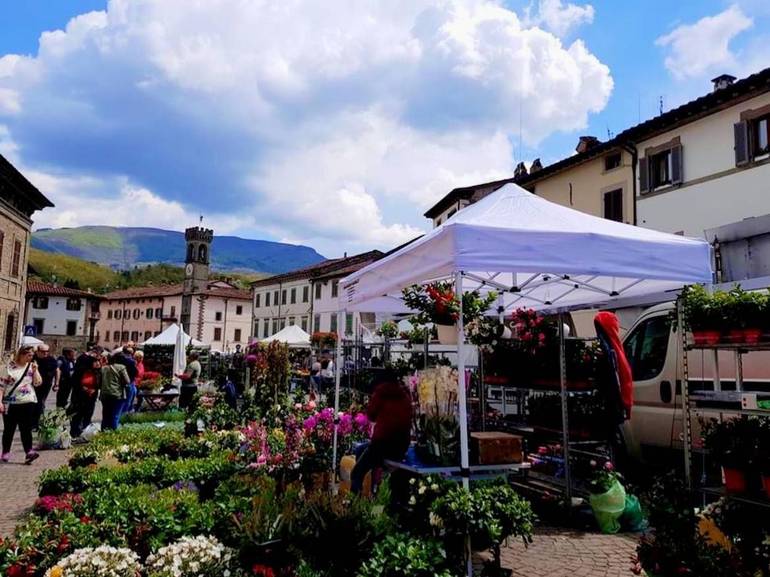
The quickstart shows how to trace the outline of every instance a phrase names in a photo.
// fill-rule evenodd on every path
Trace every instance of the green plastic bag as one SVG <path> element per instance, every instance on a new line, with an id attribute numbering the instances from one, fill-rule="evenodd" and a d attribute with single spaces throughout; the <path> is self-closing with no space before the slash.
<path id="1" fill-rule="evenodd" d="M 616 480 L 607 492 L 600 494 L 590 494 L 589 501 L 598 525 L 602 533 L 609 534 L 617 533 L 621 527 L 619 520 L 624 511 L 626 502 L 626 493 L 624 487 Z"/>
<path id="2" fill-rule="evenodd" d="M 621 519 L 622 524 L 628 531 L 635 532 L 640 532 L 645 530 L 648 525 L 647 521 L 642 511 L 639 499 L 634 495 L 626 494 L 625 507 Z"/>

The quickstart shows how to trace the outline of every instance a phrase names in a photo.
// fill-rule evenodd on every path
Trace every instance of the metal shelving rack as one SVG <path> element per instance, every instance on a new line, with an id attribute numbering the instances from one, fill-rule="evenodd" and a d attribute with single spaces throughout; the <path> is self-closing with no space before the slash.
<path id="1" fill-rule="evenodd" d="M 770 408 L 764 409 L 757 404 L 761 401 L 770 401 L 770 393 L 743 390 L 743 370 L 742 355 L 752 352 L 770 351 L 770 341 L 753 344 L 743 343 L 739 344 L 729 343 L 710 345 L 696 345 L 689 342 L 686 330 L 681 330 L 681 339 L 683 366 L 683 395 L 684 431 L 685 478 L 688 486 L 706 496 L 723 497 L 726 493 L 720 488 L 693 485 L 692 467 L 693 463 L 692 420 L 693 416 L 704 412 L 719 413 L 720 417 L 724 414 L 739 415 L 770 416 Z M 714 373 L 713 378 L 714 390 L 690 392 L 689 381 L 688 352 L 694 350 L 713 351 Z M 736 376 L 736 391 L 722 391 L 719 372 L 718 351 L 731 351 L 735 354 Z M 753 505 L 770 508 L 770 500 L 740 495 L 730 495 L 731 499 Z M 677 302 L 678 327 L 684 327 L 681 302 Z"/>

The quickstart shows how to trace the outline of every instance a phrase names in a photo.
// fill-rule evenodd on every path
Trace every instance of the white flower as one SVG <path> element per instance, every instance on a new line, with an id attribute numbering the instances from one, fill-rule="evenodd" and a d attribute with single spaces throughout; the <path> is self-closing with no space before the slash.
<path id="1" fill-rule="evenodd" d="M 438 491 L 439 487 L 438 484 L 434 483 L 430 487 L 433 492 Z"/>
<path id="2" fill-rule="evenodd" d="M 421 485 L 418 490 L 418 492 L 421 496 L 422 495 L 426 492 L 426 487 L 427 486 Z"/>
<path id="3" fill-rule="evenodd" d="M 409 504 L 412 505 L 416 505 L 416 499 L 413 495 L 409 500 Z"/>
<path id="4" fill-rule="evenodd" d="M 440 528 L 443 527 L 443 519 L 434 513 L 432 511 L 429 515 L 429 524 L 432 526 Z"/>

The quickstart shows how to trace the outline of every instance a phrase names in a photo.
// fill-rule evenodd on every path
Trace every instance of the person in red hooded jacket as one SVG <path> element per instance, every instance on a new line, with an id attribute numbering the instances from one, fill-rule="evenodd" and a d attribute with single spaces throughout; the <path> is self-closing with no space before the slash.
<path id="1" fill-rule="evenodd" d="M 412 402 L 410 394 L 392 371 L 385 370 L 381 376 L 368 405 L 367 414 L 370 421 L 374 422 L 374 429 L 370 443 L 356 463 L 351 473 L 351 492 L 356 494 L 360 493 L 366 473 L 382 465 L 383 461 L 387 459 L 398 461 L 403 459 L 411 441 Z"/>
<path id="2" fill-rule="evenodd" d="M 621 427 L 625 420 L 630 418 L 633 402 L 633 381 L 632 370 L 626 356 L 620 336 L 620 324 L 618 318 L 613 312 L 601 311 L 594 317 L 594 323 L 598 338 L 606 357 L 606 361 L 600 368 L 597 375 L 597 383 L 605 399 L 605 414 L 607 435 L 613 452 L 613 459 L 620 467 L 624 449 L 624 445 Z"/>

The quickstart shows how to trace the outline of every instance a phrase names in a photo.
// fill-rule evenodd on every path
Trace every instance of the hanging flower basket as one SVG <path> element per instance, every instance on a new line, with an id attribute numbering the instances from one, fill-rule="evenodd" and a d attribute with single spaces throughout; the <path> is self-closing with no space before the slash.
<path id="1" fill-rule="evenodd" d="M 438 338 L 439 342 L 443 345 L 456 345 L 458 342 L 458 338 L 457 325 L 448 325 L 436 324 L 435 326 L 437 330 Z"/>

